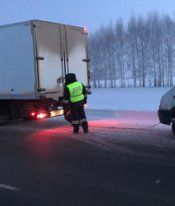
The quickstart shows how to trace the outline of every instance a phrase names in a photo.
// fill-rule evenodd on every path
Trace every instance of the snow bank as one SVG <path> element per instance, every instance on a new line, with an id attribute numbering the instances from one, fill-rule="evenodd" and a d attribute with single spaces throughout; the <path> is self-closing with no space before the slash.
<path id="1" fill-rule="evenodd" d="M 157 111 L 160 101 L 162 95 L 170 89 L 169 87 L 165 87 L 161 88 L 118 88 L 112 89 L 108 88 L 104 89 L 93 89 L 92 87 L 92 93 L 88 98 L 88 109 L 103 110 L 111 110 L 136 111 Z"/>

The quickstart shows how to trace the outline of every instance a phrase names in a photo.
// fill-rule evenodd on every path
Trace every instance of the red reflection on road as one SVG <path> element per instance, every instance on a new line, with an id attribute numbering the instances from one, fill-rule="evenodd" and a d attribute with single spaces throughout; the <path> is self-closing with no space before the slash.
<path id="1" fill-rule="evenodd" d="M 105 128 L 106 126 L 106 128 L 110 127 L 114 127 L 119 128 L 124 126 L 125 122 L 121 120 L 109 119 L 105 119 L 103 120 L 99 120 L 91 121 L 89 122 L 89 126 L 96 127 L 100 127 Z"/>
<path id="2" fill-rule="evenodd" d="M 28 135 L 27 142 L 28 143 L 27 147 L 29 147 L 31 152 L 33 153 L 37 156 L 44 159 L 44 158 L 48 158 L 53 155 L 58 148 L 57 146 L 63 144 L 63 148 L 64 148 L 66 144 L 68 144 L 72 135 L 73 128 L 69 125 L 64 125 L 56 127 L 49 125 L 45 124 L 40 127 L 42 128 L 36 128 L 33 132 Z M 99 120 L 89 120 L 89 131 L 90 131 L 89 135 L 93 137 L 93 132 L 95 129 L 95 127 L 102 128 L 121 128 L 125 125 L 124 121 L 120 120 L 112 119 L 101 119 Z M 82 128 L 80 128 L 80 135 L 76 135 L 77 138 L 82 138 L 83 133 Z M 83 136 L 85 139 L 87 136 Z M 45 128 L 47 127 L 52 127 L 50 128 Z M 59 147 L 59 149 L 62 148 L 62 147 Z"/>
<path id="3" fill-rule="evenodd" d="M 47 157 L 52 156 L 55 150 L 56 146 L 56 141 L 54 140 L 62 140 L 70 137 L 71 132 L 71 128 L 70 128 L 67 126 L 59 126 L 55 128 L 44 129 L 44 128 L 38 131 L 34 132 L 29 135 L 28 136 L 27 140 L 28 144 L 27 147 L 29 147 L 31 151 L 35 154 L 40 157 Z"/>

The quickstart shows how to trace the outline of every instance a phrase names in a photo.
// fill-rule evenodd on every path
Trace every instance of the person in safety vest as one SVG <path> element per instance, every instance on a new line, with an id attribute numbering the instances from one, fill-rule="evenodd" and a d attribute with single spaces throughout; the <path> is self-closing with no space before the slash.
<path id="1" fill-rule="evenodd" d="M 74 73 L 67 73 L 65 77 L 65 82 L 64 97 L 63 101 L 64 105 L 63 108 L 65 108 L 69 105 L 72 116 L 72 120 L 73 132 L 78 134 L 80 125 L 81 123 L 84 133 L 88 133 L 88 124 L 84 109 L 84 104 L 86 103 L 87 99 L 87 93 L 85 87 L 82 83 L 77 81 L 76 76 Z"/>

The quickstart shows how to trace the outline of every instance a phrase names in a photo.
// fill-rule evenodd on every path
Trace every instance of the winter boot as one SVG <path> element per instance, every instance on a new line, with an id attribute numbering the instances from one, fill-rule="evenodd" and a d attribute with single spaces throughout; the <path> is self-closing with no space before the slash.
<path id="1" fill-rule="evenodd" d="M 84 133 L 88 133 L 88 123 L 89 122 L 86 121 L 82 122 L 82 126 L 83 130 Z"/>
<path id="2" fill-rule="evenodd" d="M 73 127 L 74 128 L 73 133 L 77 134 L 79 131 L 79 124 L 74 124 Z"/>

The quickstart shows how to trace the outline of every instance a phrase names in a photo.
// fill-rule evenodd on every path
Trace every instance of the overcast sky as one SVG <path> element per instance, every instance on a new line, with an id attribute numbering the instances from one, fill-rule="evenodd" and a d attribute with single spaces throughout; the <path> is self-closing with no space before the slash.
<path id="1" fill-rule="evenodd" d="M 126 23 L 131 16 L 132 15 L 146 15 L 148 12 L 156 10 L 161 14 L 168 14 L 175 19 L 175 0 L 0 0 L 0 25 L 33 19 L 38 19 L 56 22 L 88 27 L 89 31 L 94 31 L 101 25 L 105 25 L 111 22 L 115 22 L 116 18 L 122 18 Z"/>

